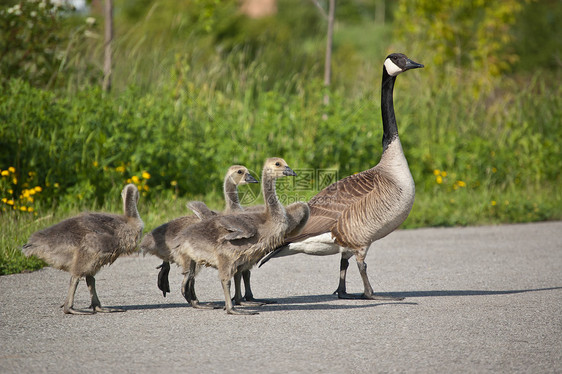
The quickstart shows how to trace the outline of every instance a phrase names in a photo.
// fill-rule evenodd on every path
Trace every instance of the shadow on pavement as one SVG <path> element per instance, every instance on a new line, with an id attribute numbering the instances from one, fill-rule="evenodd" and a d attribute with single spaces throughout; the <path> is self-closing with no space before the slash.
<path id="1" fill-rule="evenodd" d="M 406 298 L 427 297 L 460 296 L 488 296 L 513 294 L 557 290 L 562 289 L 562 287 L 551 287 L 547 288 L 542 288 L 515 290 L 439 290 L 417 291 L 406 291 L 387 293 L 375 293 L 378 295 L 384 296 L 405 297 L 407 301 L 383 302 L 376 300 L 367 300 L 363 299 L 347 300 L 341 300 L 339 305 L 337 296 L 332 294 L 314 295 L 302 295 L 275 299 L 276 304 L 270 304 L 263 307 L 254 308 L 248 307 L 250 309 L 254 309 L 260 312 L 270 312 L 283 310 L 287 311 L 294 310 L 329 310 L 358 309 L 386 305 L 417 305 L 417 302 L 408 302 Z M 170 304 L 121 305 L 117 307 L 127 310 L 148 310 L 161 309 L 184 308 L 192 308 L 188 303 L 172 303 Z M 215 304 L 224 305 L 224 302 L 214 302 Z M 349 304 L 350 300 L 353 304 Z"/>

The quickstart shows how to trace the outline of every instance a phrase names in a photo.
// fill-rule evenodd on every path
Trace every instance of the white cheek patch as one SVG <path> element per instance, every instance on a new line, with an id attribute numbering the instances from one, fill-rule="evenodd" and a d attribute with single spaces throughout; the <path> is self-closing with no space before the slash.
<path id="1" fill-rule="evenodd" d="M 392 62 L 391 59 L 387 58 L 384 63 L 384 65 L 388 74 L 391 76 L 396 76 L 402 72 L 402 69 Z"/>

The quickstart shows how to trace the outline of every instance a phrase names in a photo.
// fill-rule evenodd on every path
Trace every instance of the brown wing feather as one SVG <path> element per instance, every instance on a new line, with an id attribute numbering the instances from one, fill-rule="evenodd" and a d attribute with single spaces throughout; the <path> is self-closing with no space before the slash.
<path id="1" fill-rule="evenodd" d="M 287 240 L 287 242 L 296 242 L 301 241 L 307 238 L 331 231 L 338 221 L 342 214 L 365 198 L 376 186 L 374 179 L 377 172 L 373 169 L 369 169 L 357 174 L 351 175 L 332 184 L 321 191 L 309 201 L 310 215 L 308 222 L 300 234 Z"/>

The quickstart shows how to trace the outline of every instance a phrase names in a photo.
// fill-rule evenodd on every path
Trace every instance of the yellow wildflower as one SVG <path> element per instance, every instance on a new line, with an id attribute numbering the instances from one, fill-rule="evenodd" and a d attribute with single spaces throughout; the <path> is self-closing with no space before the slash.
<path id="1" fill-rule="evenodd" d="M 136 176 L 132 176 L 131 180 L 132 178 L 132 180 L 135 184 L 139 183 L 139 178 L 135 175 Z"/>
<path id="2" fill-rule="evenodd" d="M 9 172 L 14 173 L 16 172 L 16 169 L 13 167 L 9 167 L 8 170 Z"/>
<path id="3" fill-rule="evenodd" d="M 33 212 L 34 211 L 33 207 L 28 207 L 28 212 Z"/>
<path id="4" fill-rule="evenodd" d="M 441 184 L 443 181 L 441 176 L 439 174 L 436 178 L 436 182 L 439 184 Z"/>
<path id="5" fill-rule="evenodd" d="M 497 204 L 498 203 L 494 200 L 492 200 L 491 203 L 492 206 L 496 206 Z"/>
<path id="6" fill-rule="evenodd" d="M 441 174 L 442 177 L 446 177 L 447 176 L 447 172 L 446 171 L 442 171 Z"/>
<path id="7" fill-rule="evenodd" d="M 0 200 L 4 203 L 7 203 L 7 198 L 3 198 Z"/>
<path id="8" fill-rule="evenodd" d="M 130 178 L 126 180 L 126 183 L 132 183 L 132 182 L 131 178 Z"/>
<path id="9" fill-rule="evenodd" d="M 11 199 L 9 200 L 8 201 L 7 199 L 6 204 L 13 206 L 14 205 L 14 201 Z"/>
<path id="10" fill-rule="evenodd" d="M 125 167 L 123 166 L 119 166 L 115 168 L 116 171 L 122 173 L 126 172 L 125 171 Z"/>
<path id="11" fill-rule="evenodd" d="M 435 169 L 433 172 L 434 175 L 437 176 L 440 174 L 440 170 L 439 169 Z"/>
<path id="12" fill-rule="evenodd" d="M 42 187 L 38 186 L 37 186 L 33 189 L 37 192 L 41 192 L 42 191 Z"/>
<path id="13" fill-rule="evenodd" d="M 457 185 L 460 187 L 466 187 L 466 183 L 463 181 L 459 181 L 461 180 L 457 181 Z"/>
<path id="14" fill-rule="evenodd" d="M 17 184 L 18 182 L 17 178 L 14 177 L 12 181 L 14 183 L 12 184 Z"/>
<path id="15" fill-rule="evenodd" d="M 21 206 L 18 208 L 22 211 L 27 211 L 27 207 L 25 206 Z"/>
<path id="16" fill-rule="evenodd" d="M 99 165 L 97 161 L 94 161 L 93 164 L 94 167 L 98 167 L 98 165 Z"/>
<path id="17" fill-rule="evenodd" d="M 2 172 L 1 170 L 1 175 L 3 176 L 7 176 L 9 175 L 9 171 L 7 170 L 3 170 Z"/>
<path id="18" fill-rule="evenodd" d="M 142 174 L 142 178 L 145 179 L 150 179 L 151 177 L 151 176 L 148 172 L 144 171 Z"/>
<path id="19" fill-rule="evenodd" d="M 170 182 L 171 186 L 175 186 L 173 187 L 177 186 L 178 182 L 177 184 L 177 181 L 174 180 Z"/>
<path id="20" fill-rule="evenodd" d="M 493 167 L 492 168 L 492 172 L 495 173 L 497 172 L 497 168 Z"/>
<path id="21" fill-rule="evenodd" d="M 149 186 L 145 185 L 144 184 L 143 188 L 145 191 L 149 191 Z"/>

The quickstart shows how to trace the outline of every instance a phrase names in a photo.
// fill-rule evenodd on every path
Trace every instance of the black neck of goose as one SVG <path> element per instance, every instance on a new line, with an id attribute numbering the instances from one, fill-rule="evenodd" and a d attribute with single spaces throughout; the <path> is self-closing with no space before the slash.
<path id="1" fill-rule="evenodd" d="M 224 183 L 224 194 L 226 201 L 226 211 L 229 212 L 234 211 L 242 209 L 241 208 L 238 195 L 237 187 L 232 181 L 228 175 Z"/>
<path id="2" fill-rule="evenodd" d="M 265 202 L 266 214 L 273 216 L 280 216 L 284 215 L 284 209 L 279 200 L 276 193 L 276 185 L 275 187 L 276 179 L 272 175 L 264 170 L 262 177 L 262 190 Z"/>
<path id="3" fill-rule="evenodd" d="M 382 142 L 383 148 L 383 152 L 387 149 L 388 145 L 398 138 L 398 132 L 393 103 L 393 92 L 396 76 L 391 76 L 387 73 L 386 68 L 383 67 L 381 99 L 381 107 L 383 127 L 383 137 Z"/>

